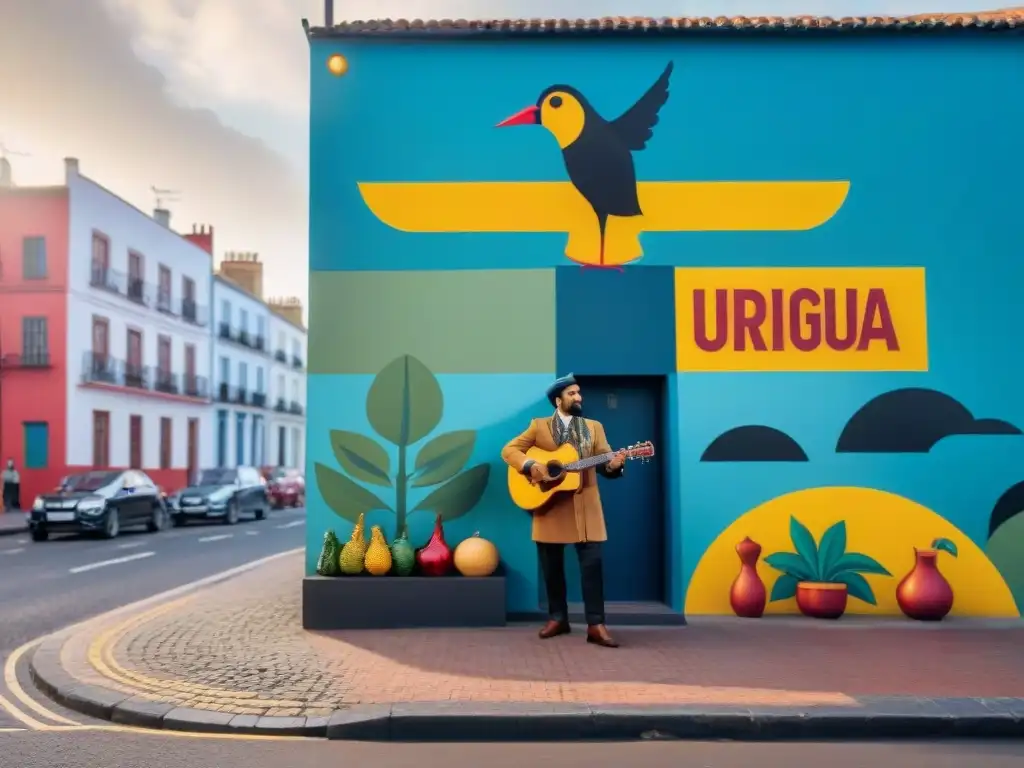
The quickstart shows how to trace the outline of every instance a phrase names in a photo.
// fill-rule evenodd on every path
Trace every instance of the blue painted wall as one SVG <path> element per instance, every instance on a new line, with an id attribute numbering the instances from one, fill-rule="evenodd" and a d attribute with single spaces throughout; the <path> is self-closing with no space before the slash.
<path id="1" fill-rule="evenodd" d="M 1004 490 L 1024 477 L 1024 439 L 1007 437 L 952 438 L 919 455 L 835 454 L 835 441 L 849 416 L 872 397 L 898 387 L 930 387 L 954 396 L 977 415 L 1022 424 L 1019 290 L 1024 271 L 1018 220 L 1022 207 L 1024 100 L 1019 98 L 1024 52 L 1019 35 L 943 35 L 712 36 L 644 41 L 413 42 L 312 40 L 310 282 L 318 273 L 369 270 L 470 270 L 556 268 L 558 360 L 572 359 L 577 373 L 663 373 L 669 376 L 668 426 L 660 457 L 667 469 L 669 603 L 681 611 L 687 582 L 705 548 L 741 513 L 785 492 L 818 485 L 861 485 L 894 491 L 935 509 L 983 547 L 991 509 Z M 605 355 L 590 338 L 573 348 L 567 320 L 585 311 L 587 290 L 609 291 L 614 274 L 587 275 L 566 266 L 564 234 L 414 234 L 393 230 L 376 219 L 359 196 L 357 182 L 565 180 L 558 146 L 544 130 L 494 130 L 494 123 L 534 101 L 546 85 L 572 83 L 606 116 L 617 116 L 644 92 L 670 60 L 675 62 L 671 96 L 646 150 L 635 155 L 638 178 L 646 181 L 787 180 L 851 180 L 850 194 L 838 214 L 824 225 L 806 232 L 705 232 L 644 234 L 644 260 L 626 269 L 618 302 L 609 298 L 598 313 L 636 306 L 641 320 L 622 333 L 628 344 Z M 669 268 L 682 266 L 922 266 L 926 268 L 930 367 L 927 373 L 675 374 Z M 450 541 L 486 527 L 511 569 L 509 609 L 536 609 L 536 566 L 525 517 L 506 498 L 499 448 L 534 416 L 549 411 L 540 394 L 554 372 L 472 376 L 436 371 L 448 402 L 474 404 L 446 409 L 442 429 L 477 428 L 476 461 L 494 461 L 492 482 L 479 508 L 451 525 Z M 326 428 L 367 429 L 362 406 L 372 375 L 321 375 L 310 352 L 308 478 L 331 454 Z M 700 463 L 700 454 L 715 437 L 732 426 L 766 422 L 794 436 L 811 458 L 806 464 Z M 315 492 L 309 494 L 309 569 L 313 566 L 325 526 L 339 523 Z M 310 333 L 333 324 L 337 308 L 313 301 Z M 324 63 L 335 52 L 350 62 L 345 77 L 331 76 Z M 426 538 L 431 520 L 413 518 L 413 538 Z"/>

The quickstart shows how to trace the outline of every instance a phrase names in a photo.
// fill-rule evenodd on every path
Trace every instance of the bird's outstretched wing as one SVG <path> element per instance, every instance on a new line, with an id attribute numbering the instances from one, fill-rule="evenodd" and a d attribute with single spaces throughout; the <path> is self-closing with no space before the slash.
<path id="1" fill-rule="evenodd" d="M 673 62 L 669 62 L 661 76 L 633 106 L 610 124 L 623 142 L 632 151 L 642 150 L 653 134 L 653 129 L 658 121 L 658 112 L 668 99 L 669 93 L 669 80 L 674 66 Z"/>

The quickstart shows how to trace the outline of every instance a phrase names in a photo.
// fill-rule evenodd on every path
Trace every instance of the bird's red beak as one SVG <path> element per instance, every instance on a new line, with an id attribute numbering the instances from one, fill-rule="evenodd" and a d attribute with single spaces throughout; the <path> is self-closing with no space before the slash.
<path id="1" fill-rule="evenodd" d="M 518 125 L 534 125 L 538 123 L 539 109 L 536 105 L 532 105 L 521 110 L 513 115 L 498 123 L 496 127 L 502 127 Z"/>

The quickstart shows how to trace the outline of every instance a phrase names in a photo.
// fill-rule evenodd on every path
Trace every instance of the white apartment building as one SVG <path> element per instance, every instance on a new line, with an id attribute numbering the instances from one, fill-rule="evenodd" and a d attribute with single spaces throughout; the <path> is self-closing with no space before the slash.
<path id="1" fill-rule="evenodd" d="M 271 300 L 270 337 L 272 356 L 270 396 L 272 409 L 269 416 L 268 457 L 275 466 L 304 468 L 305 456 L 307 332 L 301 322 L 301 306 L 296 299 Z"/>
<path id="2" fill-rule="evenodd" d="M 210 308 L 212 273 L 210 256 L 204 250 L 170 229 L 169 212 L 157 209 L 151 217 L 79 173 L 77 159 L 66 160 L 66 181 L 69 199 L 66 357 L 67 373 L 67 469 L 97 467 L 130 467 L 143 469 L 168 490 L 185 483 L 192 471 L 211 464 L 214 453 L 210 379 L 211 343 Z"/>
<path id="3" fill-rule="evenodd" d="M 225 276 L 232 265 L 238 268 L 259 263 L 256 254 L 229 253 L 222 265 L 222 273 L 213 277 L 214 328 L 213 335 L 215 382 L 214 401 L 215 419 L 215 464 L 219 467 L 254 466 L 261 467 L 271 463 L 266 450 L 271 359 L 270 342 L 270 311 L 261 298 Z"/>

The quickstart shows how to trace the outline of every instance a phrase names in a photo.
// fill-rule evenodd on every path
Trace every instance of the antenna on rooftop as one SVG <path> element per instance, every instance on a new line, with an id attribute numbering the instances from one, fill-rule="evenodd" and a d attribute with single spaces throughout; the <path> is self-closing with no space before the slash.
<path id="1" fill-rule="evenodd" d="M 11 149 L 0 138 L 0 159 L 4 159 L 15 156 L 22 157 L 31 157 L 30 153 L 18 151 Z"/>
<path id="2" fill-rule="evenodd" d="M 151 190 L 155 197 L 155 208 L 159 209 L 163 209 L 165 203 L 172 202 L 176 202 L 180 201 L 180 191 L 171 189 L 164 189 L 151 186 Z"/>

